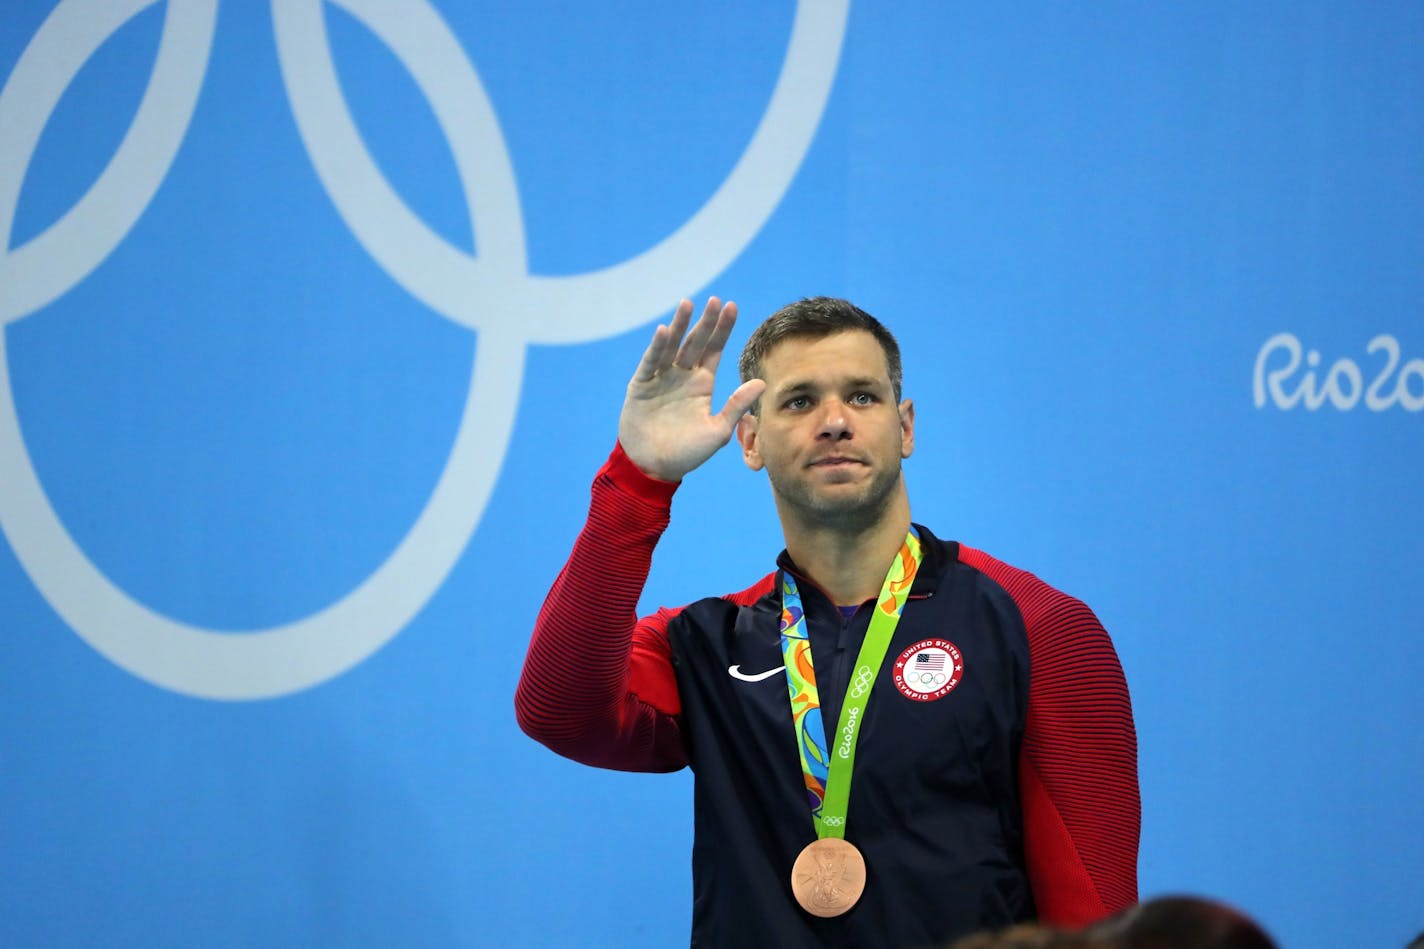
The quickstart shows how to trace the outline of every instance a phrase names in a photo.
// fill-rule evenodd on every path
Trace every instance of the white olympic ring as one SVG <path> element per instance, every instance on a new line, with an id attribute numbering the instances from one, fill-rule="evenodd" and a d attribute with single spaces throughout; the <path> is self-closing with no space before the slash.
<path id="1" fill-rule="evenodd" d="M 167 176 L 197 104 L 214 35 L 218 0 L 168 0 L 154 70 L 131 126 L 109 164 L 87 193 L 54 224 L 19 247 L 8 248 L 22 183 L 47 120 L 78 71 L 115 31 L 158 0 L 62 0 L 33 36 L 0 92 L 0 298 L 0 528 L 40 594 L 82 639 L 118 666 L 155 685 L 204 699 L 257 699 L 283 695 L 323 682 L 362 661 L 400 631 L 443 583 L 477 527 L 501 467 L 513 425 L 526 344 L 587 341 L 624 331 L 655 317 L 688 288 L 703 285 L 738 257 L 781 201 L 818 127 L 837 68 L 850 0 L 799 0 L 785 60 L 764 115 L 739 161 L 705 205 L 663 241 L 623 263 L 590 273 L 554 277 L 529 274 L 521 206 L 507 148 L 484 88 L 457 40 L 428 0 L 326 0 L 348 12 L 388 46 L 426 96 L 451 149 L 481 256 L 477 258 L 447 244 L 414 214 L 378 171 L 345 105 L 327 41 L 321 0 L 271 0 L 281 73 L 304 146 L 334 206 L 370 256 L 416 299 L 481 335 L 459 431 L 435 490 L 405 537 L 373 573 L 339 600 L 295 622 L 259 630 L 222 632 L 185 623 L 152 610 L 113 584 L 74 542 L 47 498 L 23 439 L 9 377 L 3 327 L 52 302 L 88 276 L 127 235 Z"/>

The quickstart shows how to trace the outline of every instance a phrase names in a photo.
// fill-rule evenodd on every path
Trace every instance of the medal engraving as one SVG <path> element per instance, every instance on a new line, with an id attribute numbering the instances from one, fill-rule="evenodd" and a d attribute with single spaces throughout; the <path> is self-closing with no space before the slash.
<path id="1" fill-rule="evenodd" d="M 853 907 L 863 893 L 866 877 L 866 869 L 863 858 L 856 847 L 842 839 L 828 837 L 819 839 L 806 846 L 798 856 L 792 868 L 792 889 L 799 905 L 809 913 L 821 917 L 833 917 L 843 914 Z"/>

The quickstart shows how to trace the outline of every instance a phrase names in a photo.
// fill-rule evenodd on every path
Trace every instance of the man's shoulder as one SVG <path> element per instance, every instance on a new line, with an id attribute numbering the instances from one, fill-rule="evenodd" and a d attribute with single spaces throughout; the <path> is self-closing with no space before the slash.
<path id="1" fill-rule="evenodd" d="M 1018 586 L 1042 587 L 1053 590 L 1051 586 L 1031 572 L 1002 560 L 981 549 L 960 542 L 958 548 L 960 561 L 966 565 L 997 580 L 1002 583 L 1006 581 Z"/>
<path id="2" fill-rule="evenodd" d="M 716 596 L 706 597 L 689 605 L 689 609 L 696 607 L 712 611 L 725 611 L 745 607 L 754 607 L 761 601 L 767 598 L 774 592 L 776 571 L 764 575 L 747 587 L 741 590 Z"/>
<path id="3" fill-rule="evenodd" d="M 772 571 L 759 578 L 755 583 L 740 591 L 723 595 L 718 599 L 740 606 L 751 606 L 774 591 L 776 572 Z"/>
<path id="4" fill-rule="evenodd" d="M 1084 602 L 1052 586 L 1028 571 L 1008 564 L 984 552 L 960 544 L 960 562 L 979 572 L 1001 588 L 1017 609 L 1023 621 L 1035 667 L 1057 664 L 1068 656 L 1081 663 L 1086 652 L 1101 657 L 1112 655 L 1110 640 L 1099 619 Z"/>
<path id="5" fill-rule="evenodd" d="M 720 624 L 743 608 L 753 608 L 765 599 L 764 607 L 771 608 L 770 597 L 774 590 L 776 573 L 772 572 L 765 575 L 749 586 L 741 590 L 716 596 L 708 596 L 674 608 L 664 607 L 641 621 L 644 626 L 664 631 L 679 622 L 690 622 L 696 625 Z"/>
<path id="6" fill-rule="evenodd" d="M 958 547 L 959 562 L 989 578 L 1013 600 L 1030 628 L 1065 613 L 1088 609 L 1081 601 L 1049 584 L 1029 571 L 1005 562 L 979 549 L 960 543 Z"/>

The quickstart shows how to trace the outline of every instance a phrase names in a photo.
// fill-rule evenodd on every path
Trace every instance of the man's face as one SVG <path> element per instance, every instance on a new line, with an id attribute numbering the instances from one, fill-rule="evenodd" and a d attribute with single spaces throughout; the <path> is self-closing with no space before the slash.
<path id="1" fill-rule="evenodd" d="M 853 330 L 822 338 L 791 338 L 776 345 L 763 360 L 763 378 L 767 385 L 758 416 L 745 415 L 737 431 L 747 465 L 754 470 L 766 469 L 782 513 L 793 513 L 809 524 L 839 524 L 850 527 L 869 527 L 883 514 L 902 487 L 899 463 L 913 451 L 913 406 L 908 400 L 896 406 L 883 350 L 870 332 Z"/>

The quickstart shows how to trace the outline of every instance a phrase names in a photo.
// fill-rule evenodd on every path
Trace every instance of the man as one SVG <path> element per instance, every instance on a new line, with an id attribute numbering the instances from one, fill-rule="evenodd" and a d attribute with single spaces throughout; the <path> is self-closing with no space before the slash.
<path id="1" fill-rule="evenodd" d="M 1088 607 L 1023 572 L 913 524 L 901 463 L 914 449 L 914 405 L 902 399 L 899 348 L 881 323 L 845 301 L 817 298 L 792 304 L 770 317 L 749 339 L 741 361 L 742 383 L 718 414 L 710 413 L 715 371 L 735 320 L 736 305 L 712 299 L 689 332 L 693 304 L 683 300 L 669 326 L 658 326 L 629 386 L 614 451 L 595 480 L 590 516 L 540 614 L 515 698 L 520 727 L 555 751 L 594 766 L 664 772 L 691 765 L 695 775 L 693 944 L 762 946 L 887 946 L 944 944 L 960 934 L 1035 918 L 1057 925 L 1083 925 L 1135 902 L 1139 817 L 1135 739 L 1126 687 L 1111 643 Z M 768 473 L 786 542 L 776 570 L 740 592 L 635 619 L 636 606 L 678 482 L 730 440 L 734 429 L 747 466 Z M 579 677 L 545 675 L 574 666 Z"/>

